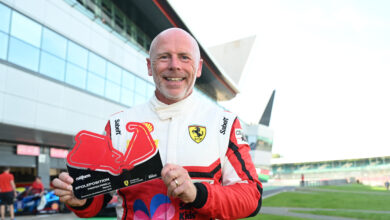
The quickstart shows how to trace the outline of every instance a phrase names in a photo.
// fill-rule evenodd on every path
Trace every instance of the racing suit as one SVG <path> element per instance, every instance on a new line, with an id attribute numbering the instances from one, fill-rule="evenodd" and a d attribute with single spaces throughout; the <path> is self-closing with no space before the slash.
<path id="1" fill-rule="evenodd" d="M 106 134 L 110 136 L 114 147 L 120 151 L 124 152 L 128 142 L 131 138 L 131 134 L 126 133 L 125 125 L 131 121 L 146 123 L 153 126 L 151 134 L 158 148 L 163 165 L 170 163 L 182 166 L 187 170 L 197 189 L 197 195 L 194 202 L 186 204 L 175 198 L 168 198 L 167 193 L 167 188 L 161 179 L 156 179 L 117 190 L 122 205 L 117 208 L 117 219 L 230 219 L 243 218 L 256 215 L 260 211 L 261 203 L 262 186 L 259 180 L 249 153 L 250 149 L 243 136 L 239 121 L 233 114 L 199 99 L 194 94 L 181 101 L 170 105 L 159 102 L 155 96 L 147 103 L 113 115 L 106 126 Z M 86 204 L 82 207 L 69 207 L 78 217 L 93 217 L 112 198 L 108 193 L 88 199 Z"/>

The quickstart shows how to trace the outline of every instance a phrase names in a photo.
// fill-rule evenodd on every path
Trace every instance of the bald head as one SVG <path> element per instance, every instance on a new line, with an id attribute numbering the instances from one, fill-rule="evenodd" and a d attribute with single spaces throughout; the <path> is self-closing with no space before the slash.
<path id="1" fill-rule="evenodd" d="M 182 38 L 183 40 L 187 40 L 189 41 L 191 46 L 192 46 L 192 50 L 197 64 L 200 59 L 200 52 L 198 44 L 196 40 L 187 32 L 182 29 L 178 28 L 170 28 L 163 31 L 156 36 L 153 40 L 150 46 L 149 54 L 150 60 L 155 54 L 156 49 L 160 44 L 160 40 L 173 39 Z"/>
<path id="2" fill-rule="evenodd" d="M 192 93 L 196 78 L 201 76 L 203 60 L 200 57 L 199 47 L 195 39 L 190 34 L 183 30 L 178 28 L 172 28 L 164 31 L 157 35 L 153 41 L 152 41 L 149 53 L 150 57 L 147 59 L 148 75 L 153 77 L 156 88 L 155 94 L 158 100 L 166 104 L 172 104 L 184 99 Z"/>

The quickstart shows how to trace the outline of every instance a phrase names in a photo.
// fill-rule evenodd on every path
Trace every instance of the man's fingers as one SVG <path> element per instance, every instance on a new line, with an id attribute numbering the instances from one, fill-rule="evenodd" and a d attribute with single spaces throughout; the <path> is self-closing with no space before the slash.
<path id="1" fill-rule="evenodd" d="M 164 183 L 168 186 L 169 183 L 179 175 L 178 172 L 178 166 L 176 165 L 170 164 L 166 164 L 161 172 L 162 180 L 163 178 Z"/>
<path id="2" fill-rule="evenodd" d="M 72 197 L 74 196 L 68 195 L 64 196 L 61 196 L 59 199 L 60 201 L 66 203 L 70 200 L 74 198 Z"/>
<path id="3" fill-rule="evenodd" d="M 72 191 L 59 189 L 55 189 L 54 192 L 55 195 L 59 196 L 59 197 L 68 195 L 72 196 Z"/>
<path id="4" fill-rule="evenodd" d="M 173 179 L 168 185 L 168 195 L 169 195 L 173 197 L 180 197 L 180 193 L 181 194 L 186 191 L 187 186 L 185 186 L 185 179 L 181 178 L 175 178 L 177 179 Z"/>
<path id="5" fill-rule="evenodd" d="M 57 178 L 55 178 L 52 182 L 52 183 L 55 189 L 56 188 L 70 191 L 72 190 L 72 186 L 69 184 Z"/>
<path id="6" fill-rule="evenodd" d="M 162 170 L 161 173 L 162 176 L 165 176 L 167 173 L 168 172 L 176 167 L 175 166 L 174 164 L 169 164 L 169 163 L 165 165 Z"/>
<path id="7" fill-rule="evenodd" d="M 174 164 L 166 164 L 163 169 L 161 173 L 162 179 L 167 187 L 167 195 L 170 197 L 175 197 L 179 198 L 186 203 L 194 201 L 196 194 L 196 189 L 190 178 L 188 171 L 182 167 Z"/>
<path id="8" fill-rule="evenodd" d="M 172 191 L 172 196 L 175 197 L 179 197 L 180 199 L 180 195 L 184 192 L 185 188 L 182 186 L 178 186 L 180 187 L 175 187 Z"/>
<path id="9" fill-rule="evenodd" d="M 73 183 L 73 178 L 69 176 L 71 175 L 67 174 L 69 173 L 64 172 L 60 173 L 59 178 L 59 179 L 66 183 L 71 184 Z"/>
<path id="10" fill-rule="evenodd" d="M 171 171 L 170 171 L 164 176 L 162 176 L 162 179 L 167 186 L 171 184 L 172 180 L 173 182 L 174 180 L 177 176 L 177 174 L 176 174 Z"/>

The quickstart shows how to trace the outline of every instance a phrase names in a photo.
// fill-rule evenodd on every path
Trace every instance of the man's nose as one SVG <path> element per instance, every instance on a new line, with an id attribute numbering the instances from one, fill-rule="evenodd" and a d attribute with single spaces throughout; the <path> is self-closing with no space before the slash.
<path id="1" fill-rule="evenodd" d="M 170 70 L 180 70 L 181 66 L 180 61 L 178 57 L 173 56 L 170 60 Z"/>

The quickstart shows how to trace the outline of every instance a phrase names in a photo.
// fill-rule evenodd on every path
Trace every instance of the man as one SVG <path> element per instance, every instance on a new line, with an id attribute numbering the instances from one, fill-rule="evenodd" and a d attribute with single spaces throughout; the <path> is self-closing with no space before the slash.
<path id="1" fill-rule="evenodd" d="M 260 209 L 262 188 L 249 154 L 250 148 L 243 138 L 239 122 L 236 116 L 219 108 L 204 103 L 192 94 L 196 78 L 201 77 L 202 63 L 198 45 L 194 38 L 182 29 L 172 28 L 161 32 L 152 42 L 147 63 L 149 76 L 153 77 L 156 86 L 155 95 L 149 102 L 143 105 L 134 107 L 123 112 L 113 115 L 106 127 L 106 134 L 110 136 L 114 147 L 123 152 L 126 148 L 126 143 L 131 137 L 123 132 L 116 132 L 116 128 L 126 132 L 125 123 L 132 121 L 150 123 L 154 128 L 151 134 L 157 144 L 164 167 L 161 172 L 162 178 L 149 181 L 118 190 L 122 206 L 117 209 L 118 219 L 150 218 L 173 219 L 230 219 L 241 218 L 256 215 Z M 65 202 L 71 210 L 81 217 L 90 217 L 96 214 L 111 198 L 108 194 L 96 196 L 92 199 L 77 200 L 73 195 L 71 184 L 74 180 L 66 173 L 61 173 L 58 179 L 53 180 L 56 195 L 60 196 L 60 200 Z"/>
<path id="2" fill-rule="evenodd" d="M 8 205 L 9 210 L 11 219 L 14 219 L 14 209 L 13 202 L 14 204 L 14 199 L 16 196 L 16 189 L 14 181 L 14 176 L 10 172 L 10 168 L 6 167 L 0 175 L 0 202 L 1 206 L 0 208 L 1 216 L 1 220 L 4 220 L 5 216 L 5 205 Z"/>
<path id="3" fill-rule="evenodd" d="M 31 186 L 28 190 L 27 194 L 40 194 L 38 195 L 43 196 L 44 192 L 44 186 L 41 180 L 41 177 L 40 176 L 36 176 L 35 180 Z"/>

